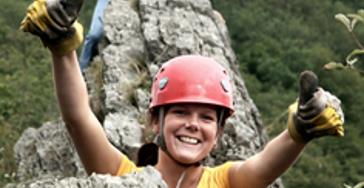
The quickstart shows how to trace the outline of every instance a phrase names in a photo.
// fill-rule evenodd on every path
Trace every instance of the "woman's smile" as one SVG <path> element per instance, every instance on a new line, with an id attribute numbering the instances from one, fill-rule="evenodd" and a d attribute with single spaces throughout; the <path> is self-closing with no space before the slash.
<path id="1" fill-rule="evenodd" d="M 202 141 L 200 141 L 197 139 L 192 137 L 184 136 L 177 136 L 177 139 L 182 142 L 185 143 L 193 145 L 196 145 L 201 142 Z"/>

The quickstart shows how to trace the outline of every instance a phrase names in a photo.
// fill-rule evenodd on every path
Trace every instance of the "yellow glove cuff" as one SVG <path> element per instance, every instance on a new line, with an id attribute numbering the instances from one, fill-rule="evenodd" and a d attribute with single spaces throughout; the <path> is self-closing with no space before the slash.
<path id="1" fill-rule="evenodd" d="M 83 40 L 83 26 L 77 21 L 75 21 L 72 27 L 73 29 L 74 27 L 74 32 L 72 36 L 69 38 L 67 38 L 60 42 L 55 44 L 45 43 L 45 47 L 46 45 L 54 54 L 62 56 L 76 49 L 82 44 Z"/>

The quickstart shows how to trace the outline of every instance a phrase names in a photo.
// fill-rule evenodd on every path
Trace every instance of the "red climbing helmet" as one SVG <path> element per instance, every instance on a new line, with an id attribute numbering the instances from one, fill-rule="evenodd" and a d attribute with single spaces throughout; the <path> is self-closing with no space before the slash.
<path id="1" fill-rule="evenodd" d="M 233 105 L 232 90 L 229 77 L 226 70 L 214 60 L 210 58 L 198 55 L 184 55 L 182 56 L 176 57 L 163 64 L 157 73 L 153 81 L 151 94 L 152 96 L 149 109 L 152 110 L 157 107 L 169 104 L 180 103 L 197 103 L 217 105 L 226 108 L 230 116 L 234 112 Z"/>

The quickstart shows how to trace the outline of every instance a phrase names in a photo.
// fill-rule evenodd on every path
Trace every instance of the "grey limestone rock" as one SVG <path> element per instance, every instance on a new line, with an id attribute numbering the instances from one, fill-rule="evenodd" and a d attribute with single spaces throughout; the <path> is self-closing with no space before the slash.
<path id="1" fill-rule="evenodd" d="M 113 176 L 109 175 L 97 174 L 93 174 L 88 177 L 81 177 L 77 178 L 73 177 L 61 178 L 47 178 L 43 177 L 35 181 L 27 181 L 22 183 L 16 184 L 9 184 L 4 188 L 107 188 L 168 188 L 158 171 L 152 167 L 149 166 L 144 168 L 141 172 L 133 173 L 120 177 Z"/>
<path id="2" fill-rule="evenodd" d="M 35 178 L 47 176 L 51 177 L 54 176 L 85 176 L 86 173 L 79 159 L 76 151 L 73 145 L 69 135 L 65 128 L 64 124 L 60 119 L 53 122 L 47 122 L 42 127 L 37 130 L 33 128 L 28 128 L 22 135 L 14 147 L 18 166 L 17 175 L 20 181 L 29 178 Z"/>

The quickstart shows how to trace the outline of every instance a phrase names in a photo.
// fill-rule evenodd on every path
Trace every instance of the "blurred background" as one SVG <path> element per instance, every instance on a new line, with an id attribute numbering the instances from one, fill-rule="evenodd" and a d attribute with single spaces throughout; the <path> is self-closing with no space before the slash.
<path id="1" fill-rule="evenodd" d="M 346 122 L 346 136 L 340 139 L 328 138 L 316 140 L 309 145 L 297 163 L 282 178 L 286 188 L 296 187 L 305 188 L 344 188 L 344 184 L 353 185 L 364 180 L 364 139 L 364 128 L 361 117 L 364 112 L 364 75 L 360 73 L 364 68 L 364 64 L 360 55 L 353 69 L 325 70 L 324 65 L 332 61 L 339 62 L 344 62 L 347 55 L 358 46 L 353 37 L 353 33 L 359 41 L 364 42 L 364 23 L 358 24 L 352 33 L 340 22 L 333 17 L 339 13 L 355 13 L 364 6 L 364 1 L 354 0 L 239 0 L 212 0 L 213 7 L 223 15 L 229 30 L 232 44 L 240 65 L 240 69 L 250 94 L 261 113 L 266 130 L 270 137 L 274 137 L 286 128 L 286 112 L 287 106 L 296 99 L 298 90 L 298 74 L 304 70 L 313 70 L 319 77 L 321 86 L 338 96 L 342 101 Z M 39 127 L 43 122 L 59 118 L 59 112 L 53 91 L 50 55 L 38 39 L 18 31 L 19 25 L 31 0 L 19 0 L 15 1 L 0 0 L 0 80 L 0 187 L 15 180 L 16 164 L 13 155 L 13 147 L 23 130 L 28 127 Z M 95 0 L 87 0 L 81 14 L 80 22 L 85 26 L 86 32 L 90 22 Z"/>

